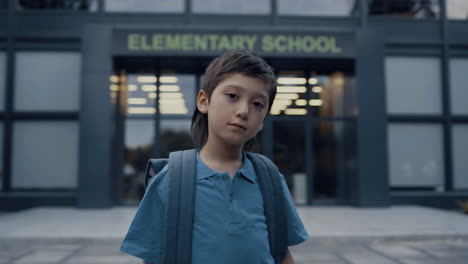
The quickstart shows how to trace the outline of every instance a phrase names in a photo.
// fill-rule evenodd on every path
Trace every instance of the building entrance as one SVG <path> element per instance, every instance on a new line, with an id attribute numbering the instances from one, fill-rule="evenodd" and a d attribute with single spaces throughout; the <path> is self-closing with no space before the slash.
<path id="1" fill-rule="evenodd" d="M 265 154 L 275 162 L 285 178 L 293 198 L 297 204 L 340 204 L 347 203 L 349 195 L 348 178 L 355 173 L 356 156 L 355 145 L 355 120 L 357 113 L 356 107 L 353 62 L 340 60 L 292 60 L 266 59 L 277 70 L 278 84 L 278 91 L 269 116 L 251 151 Z M 143 193 L 144 173 L 147 160 L 151 158 L 166 158 L 171 151 L 192 148 L 190 133 L 191 116 L 196 106 L 195 100 L 203 78 L 203 72 L 212 58 L 164 57 L 166 58 L 115 58 L 115 81 L 111 89 L 111 98 L 115 101 L 117 117 L 116 150 L 117 160 L 121 161 L 116 170 L 119 180 L 116 189 L 121 204 L 137 204 Z"/>

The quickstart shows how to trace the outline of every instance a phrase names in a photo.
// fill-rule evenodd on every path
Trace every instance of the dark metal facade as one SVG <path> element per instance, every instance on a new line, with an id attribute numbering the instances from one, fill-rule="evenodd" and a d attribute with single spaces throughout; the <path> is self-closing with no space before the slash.
<path id="1" fill-rule="evenodd" d="M 391 204 L 413 203 L 450 208 L 455 200 L 468 198 L 468 191 L 453 191 L 452 150 L 452 125 L 458 123 L 468 124 L 468 116 L 452 115 L 449 110 L 450 102 L 449 58 L 456 56 L 468 57 L 468 21 L 448 21 L 446 15 L 446 4 L 444 0 L 440 2 L 440 19 L 430 19 L 418 20 L 400 17 L 369 17 L 367 9 L 367 0 L 359 0 L 360 15 L 352 17 L 299 17 L 278 15 L 276 0 L 271 0 L 271 15 L 266 16 L 210 15 L 199 15 L 191 13 L 191 0 L 185 0 L 185 12 L 181 14 L 141 14 L 107 13 L 103 11 L 103 2 L 99 1 L 98 12 L 51 10 L 16 10 L 16 0 L 8 0 L 8 9 L 0 11 L 0 49 L 6 53 L 6 80 L 5 109 L 0 115 L 4 130 L 3 147 L 3 163 L 4 169 L 3 190 L 0 194 L 0 210 L 16 209 L 42 205 L 72 205 L 85 208 L 103 208 L 113 206 L 116 202 L 114 175 L 117 171 L 112 155 L 116 136 L 115 125 L 115 109 L 108 99 L 109 76 L 113 73 L 111 42 L 113 29 L 121 26 L 167 28 L 182 28 L 186 30 L 238 30 L 255 28 L 260 31 L 310 31 L 335 32 L 346 31 L 355 33 L 357 55 L 355 59 L 359 113 L 357 121 L 358 174 L 349 181 L 349 203 L 358 206 L 387 206 Z M 79 120 L 80 129 L 79 182 L 76 190 L 15 190 L 11 188 L 11 159 L 13 131 L 13 123 L 18 120 Z M 82 53 L 81 103 L 80 112 L 46 113 L 15 113 L 13 109 L 15 70 L 15 52 L 24 50 L 45 51 L 77 51 Z M 437 193 L 412 190 L 390 190 L 388 176 L 387 147 L 387 126 L 391 123 L 413 122 L 436 123 L 443 125 L 443 137 L 446 191 Z M 388 55 L 417 56 L 434 55 L 441 58 L 442 94 L 443 113 L 437 116 L 427 115 L 387 115 L 385 102 L 384 59 Z"/>

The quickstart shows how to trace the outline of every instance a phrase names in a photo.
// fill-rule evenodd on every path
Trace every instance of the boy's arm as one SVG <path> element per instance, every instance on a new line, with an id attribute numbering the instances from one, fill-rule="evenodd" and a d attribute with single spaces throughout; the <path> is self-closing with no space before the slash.
<path id="1" fill-rule="evenodd" d="M 283 264 L 294 264 L 294 261 L 292 256 L 288 248 L 286 254 L 286 255 L 282 263 Z"/>

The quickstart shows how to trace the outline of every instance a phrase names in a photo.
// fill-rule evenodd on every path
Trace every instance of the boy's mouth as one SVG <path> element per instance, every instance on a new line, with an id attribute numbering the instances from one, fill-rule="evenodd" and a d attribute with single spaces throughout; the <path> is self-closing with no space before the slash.
<path id="1" fill-rule="evenodd" d="M 229 125 L 238 127 L 244 130 L 246 130 L 246 127 L 240 124 L 234 123 L 230 123 Z"/>

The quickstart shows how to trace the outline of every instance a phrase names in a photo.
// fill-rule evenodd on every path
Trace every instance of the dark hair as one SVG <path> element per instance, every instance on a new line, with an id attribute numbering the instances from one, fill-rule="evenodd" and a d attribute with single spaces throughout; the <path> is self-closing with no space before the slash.
<path id="1" fill-rule="evenodd" d="M 201 90 L 204 90 L 209 101 L 214 90 L 218 85 L 220 83 L 234 73 L 241 73 L 251 77 L 255 77 L 264 80 L 270 88 L 269 99 L 268 112 L 270 111 L 276 92 L 276 79 L 273 68 L 269 65 L 261 58 L 254 54 L 245 50 L 232 50 L 216 58 L 210 63 L 205 72 L 201 88 Z M 193 143 L 196 147 L 200 147 L 204 145 L 208 138 L 208 120 L 207 115 L 200 112 L 196 106 L 192 117 L 191 130 Z M 253 145 L 253 138 L 244 143 L 244 148 L 247 149 Z"/>

